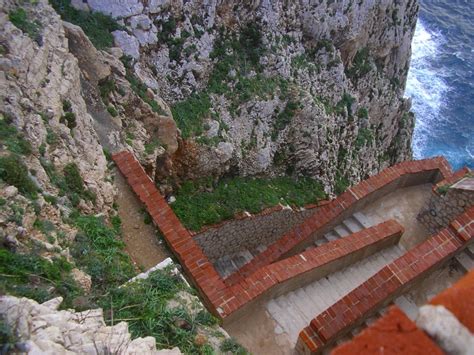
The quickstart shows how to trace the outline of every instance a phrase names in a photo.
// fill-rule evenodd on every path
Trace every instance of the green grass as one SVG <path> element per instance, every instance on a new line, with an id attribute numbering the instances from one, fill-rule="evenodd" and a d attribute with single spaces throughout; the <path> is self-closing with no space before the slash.
<path id="1" fill-rule="evenodd" d="M 0 120 L 0 140 L 1 144 L 5 146 L 8 150 L 14 153 L 26 155 L 31 154 L 32 148 L 30 142 L 26 140 L 23 134 L 18 132 L 15 126 L 12 125 L 7 119 L 2 116 Z"/>
<path id="2" fill-rule="evenodd" d="M 73 298 L 81 294 L 80 290 L 69 274 L 73 266 L 62 258 L 53 258 L 51 262 L 33 253 L 27 254 L 20 254 L 1 248 L 0 251 L 0 294 L 6 293 L 20 297 L 26 297 L 31 298 L 41 303 L 46 301 L 56 296 L 62 296 L 64 299 L 62 306 L 66 308 L 71 307 Z"/>
<path id="3" fill-rule="evenodd" d="M 105 310 L 105 314 L 109 316 L 106 323 L 111 324 L 110 314 L 113 309 L 114 324 L 122 320 L 127 320 L 132 337 L 154 336 L 156 340 L 158 348 L 169 348 L 177 346 L 186 354 L 207 354 L 209 350 L 209 345 L 199 346 L 194 343 L 198 325 L 209 325 L 216 324 L 216 320 L 207 311 L 203 311 L 194 316 L 190 314 L 183 308 L 168 309 L 166 305 L 180 290 L 190 291 L 179 276 L 173 275 L 168 269 L 153 272 L 148 279 L 135 282 L 122 288 L 111 289 L 108 296 L 103 298 L 100 304 Z M 186 326 L 178 326 L 182 323 Z"/>
<path id="4" fill-rule="evenodd" d="M 362 128 L 360 129 L 359 130 L 358 135 L 355 142 L 355 146 L 358 150 L 359 149 L 366 145 L 366 143 L 371 143 L 374 139 L 374 138 L 372 130 L 366 128 Z"/>
<path id="5" fill-rule="evenodd" d="M 0 178 L 7 183 L 14 186 L 18 188 L 21 193 L 29 197 L 35 198 L 37 194 L 38 190 L 37 186 L 33 182 L 28 173 L 28 169 L 19 156 L 14 154 L 8 156 L 4 156 L 0 157 Z"/>
<path id="6" fill-rule="evenodd" d="M 71 248 L 71 252 L 77 263 L 81 268 L 91 276 L 94 287 L 97 292 L 100 292 L 117 287 L 136 275 L 129 256 L 123 250 L 125 245 L 117 231 L 117 224 L 115 227 L 109 227 L 102 218 L 93 216 L 72 216 L 72 222 L 81 232 L 76 235 L 75 240 Z"/>
<path id="7" fill-rule="evenodd" d="M 197 231 L 205 225 L 217 223 L 223 220 L 233 218 L 236 213 L 246 211 L 253 213 L 257 213 L 264 209 L 281 203 L 299 206 L 315 202 L 326 197 L 319 182 L 308 178 L 301 178 L 297 180 L 289 177 L 279 177 L 271 179 L 249 178 L 236 177 L 231 179 L 222 179 L 214 188 L 212 192 L 203 191 L 202 185 L 188 181 L 176 192 L 176 201 L 171 205 L 174 211 L 187 228 Z M 213 187 L 209 183 L 207 187 Z"/>
<path id="8" fill-rule="evenodd" d="M 220 350 L 223 352 L 229 352 L 234 355 L 243 355 L 250 354 L 247 350 L 240 345 L 236 340 L 232 338 L 228 338 L 223 341 L 220 346 Z"/>
<path id="9" fill-rule="evenodd" d="M 113 46 L 113 37 L 111 33 L 116 30 L 123 29 L 112 17 L 96 12 L 88 12 L 75 9 L 70 4 L 70 0 L 48 0 L 64 21 L 70 22 L 81 27 L 85 33 L 97 49 L 106 49 Z"/>
<path id="10" fill-rule="evenodd" d="M 368 47 L 358 50 L 353 60 L 351 68 L 346 69 L 346 74 L 350 79 L 355 80 L 365 75 L 370 72 L 371 68 L 370 61 L 370 55 Z"/>
<path id="11" fill-rule="evenodd" d="M 35 41 L 38 37 L 40 28 L 38 23 L 30 21 L 26 12 L 23 8 L 17 8 L 16 10 L 10 11 L 9 15 L 9 19 L 14 25 L 20 29 Z"/>
<path id="12" fill-rule="evenodd" d="M 208 94 L 202 92 L 200 93 L 193 94 L 185 100 L 177 103 L 170 108 L 178 126 L 181 130 L 183 138 L 188 138 L 194 135 L 200 135 L 203 131 L 203 119 L 209 112 L 211 105 L 210 99 Z"/>

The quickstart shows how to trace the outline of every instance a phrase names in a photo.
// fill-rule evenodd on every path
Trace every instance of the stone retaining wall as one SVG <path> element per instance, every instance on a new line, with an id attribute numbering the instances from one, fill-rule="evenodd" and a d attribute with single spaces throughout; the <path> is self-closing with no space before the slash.
<path id="1" fill-rule="evenodd" d="M 209 228 L 202 232 L 195 235 L 194 238 L 212 263 L 221 257 L 241 251 L 255 249 L 259 246 L 271 244 L 298 224 L 315 212 L 316 206 L 308 208 L 304 210 L 296 210 L 279 206 L 276 207 L 257 215 L 253 215 L 246 218 L 231 220 L 214 227 Z"/>
<path id="2" fill-rule="evenodd" d="M 426 207 L 420 213 L 417 218 L 432 234 L 446 227 L 454 217 L 462 213 L 468 208 L 474 204 L 474 190 L 466 189 L 453 183 L 458 182 L 464 178 L 464 176 L 470 173 L 469 169 L 464 169 L 452 175 L 457 178 L 456 180 L 450 179 L 450 182 L 443 181 L 436 185 L 433 190 L 433 193 Z"/>
<path id="3" fill-rule="evenodd" d="M 332 201 L 318 209 L 315 213 L 270 245 L 267 249 L 241 268 L 226 278 L 226 284 L 233 285 L 251 274 L 263 266 L 289 256 L 294 255 L 304 249 L 355 212 L 362 209 L 367 205 L 391 192 L 399 188 L 429 183 L 436 183 L 452 175 L 448 162 L 443 158 L 433 158 L 424 160 L 403 162 L 384 170 L 380 173 L 367 179 L 352 187 Z"/>

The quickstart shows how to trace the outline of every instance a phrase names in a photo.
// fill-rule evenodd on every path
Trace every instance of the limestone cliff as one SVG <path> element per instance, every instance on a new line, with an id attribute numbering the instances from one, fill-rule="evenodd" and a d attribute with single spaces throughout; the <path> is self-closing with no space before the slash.
<path id="1" fill-rule="evenodd" d="M 114 32 L 115 41 L 132 60 L 135 74 L 170 105 L 183 139 L 177 152 L 162 158 L 157 178 L 164 180 L 165 176 L 195 177 L 209 175 L 221 176 L 227 172 L 243 175 L 290 173 L 304 174 L 321 179 L 329 192 L 337 182 L 339 191 L 348 182 L 353 182 L 394 162 L 410 158 L 413 117 L 409 112 L 410 104 L 403 96 L 410 57 L 410 46 L 416 22 L 418 4 L 416 0 L 400 1 L 383 0 L 371 1 L 300 1 L 266 0 L 245 2 L 232 0 L 152 1 L 129 0 L 124 2 L 89 0 L 80 7 L 109 14 L 120 19 L 123 29 Z"/>

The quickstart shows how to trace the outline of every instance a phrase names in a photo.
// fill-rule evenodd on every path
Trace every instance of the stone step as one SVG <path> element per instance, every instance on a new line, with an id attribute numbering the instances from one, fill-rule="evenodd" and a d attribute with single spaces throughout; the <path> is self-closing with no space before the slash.
<path id="1" fill-rule="evenodd" d="M 473 269 L 474 269 L 474 259 L 465 251 L 463 251 L 463 252 L 456 256 L 455 258 L 464 270 L 467 272 Z"/>
<path id="2" fill-rule="evenodd" d="M 334 232 L 340 237 L 344 237 L 352 233 L 351 232 L 351 231 L 346 228 L 346 227 L 341 224 L 342 225 L 339 225 L 334 228 Z"/>
<path id="3" fill-rule="evenodd" d="M 357 232 L 365 228 L 365 227 L 354 218 L 353 217 L 349 217 L 343 221 L 343 225 L 349 230 L 353 233 Z"/>
<path id="4" fill-rule="evenodd" d="M 404 312 L 411 320 L 415 321 L 418 315 L 418 308 L 414 302 L 413 302 L 405 296 L 400 296 L 394 300 L 394 303 L 400 308 L 404 311 Z"/>
<path id="5" fill-rule="evenodd" d="M 337 234 L 334 230 L 333 230 L 329 232 L 324 235 L 325 238 L 329 241 L 333 241 L 339 239 L 341 236 Z"/>
<path id="6" fill-rule="evenodd" d="M 362 213 L 361 212 L 357 212 L 353 214 L 352 217 L 360 223 L 364 228 L 368 228 L 372 226 L 373 224 L 369 218 Z"/>
<path id="7" fill-rule="evenodd" d="M 342 298 L 348 293 L 372 276 L 384 266 L 392 261 L 401 254 L 399 246 L 391 246 L 382 252 L 378 252 L 364 259 L 359 261 L 348 267 L 309 284 L 303 285 L 298 289 L 278 297 L 267 303 L 267 310 L 274 320 L 277 325 L 275 330 L 286 332 L 294 342 L 295 342 L 299 333 L 308 324 L 310 320 Z"/>

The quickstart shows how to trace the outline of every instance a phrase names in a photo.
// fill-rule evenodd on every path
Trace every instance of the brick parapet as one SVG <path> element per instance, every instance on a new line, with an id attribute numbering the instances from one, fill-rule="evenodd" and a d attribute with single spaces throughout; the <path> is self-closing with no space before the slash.
<path id="1" fill-rule="evenodd" d="M 309 325 L 299 335 L 297 347 L 301 353 L 317 354 L 340 337 L 344 335 L 354 327 L 362 323 L 368 316 L 387 303 L 411 286 L 418 280 L 463 249 L 474 236 L 474 207 L 454 219 L 450 227 L 444 229 L 413 248 L 391 263 L 387 265 L 374 275 L 326 310 L 312 319 Z"/>
<path id="2" fill-rule="evenodd" d="M 442 156 L 430 159 L 403 162 L 388 168 L 350 188 L 339 196 L 320 208 L 312 215 L 268 247 L 248 263 L 225 279 L 226 285 L 233 285 L 262 267 L 301 250 L 306 246 L 315 235 L 321 236 L 337 224 L 336 219 L 347 218 L 352 212 L 356 208 L 399 187 L 429 182 L 435 183 L 451 175 L 451 169 L 447 161 Z"/>

